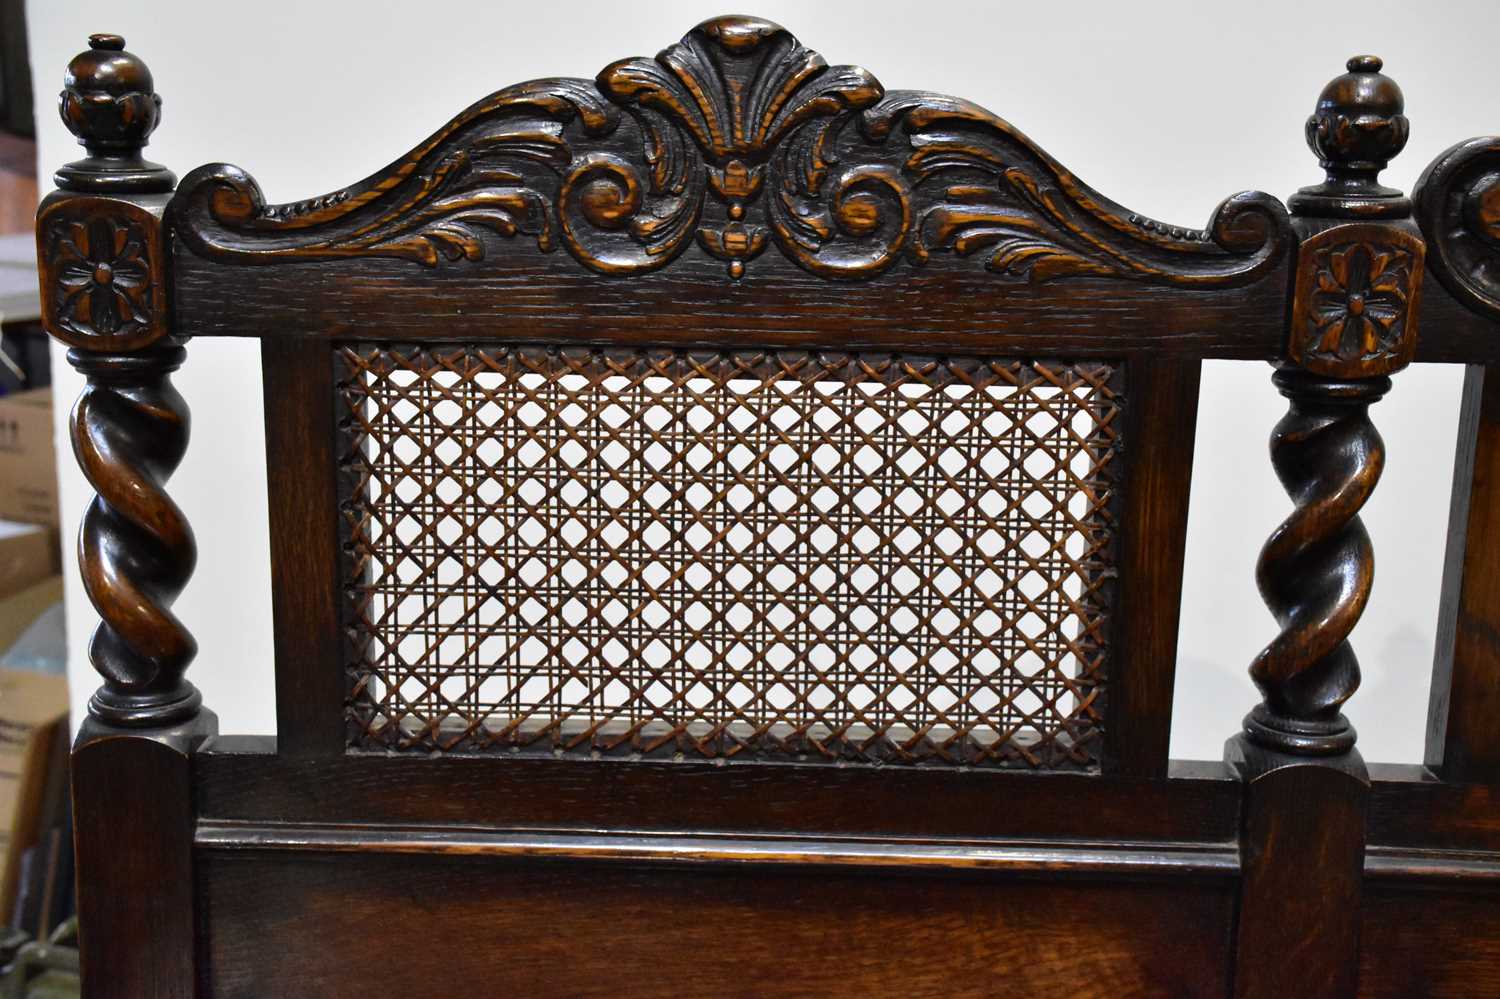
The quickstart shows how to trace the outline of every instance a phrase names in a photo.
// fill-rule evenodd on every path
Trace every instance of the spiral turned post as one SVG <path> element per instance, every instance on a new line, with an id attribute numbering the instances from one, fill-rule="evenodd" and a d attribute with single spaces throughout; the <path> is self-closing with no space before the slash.
<path id="1" fill-rule="evenodd" d="M 143 159 L 140 153 L 159 120 L 161 104 L 149 69 L 116 35 L 100 34 L 70 63 L 59 100 L 60 115 L 88 154 L 56 172 L 57 188 L 37 211 L 37 237 L 44 323 L 51 334 L 72 348 L 67 358 L 88 380 L 71 416 L 72 444 L 81 469 L 97 494 L 85 513 L 77 545 L 83 585 L 102 619 L 89 646 L 89 657 L 104 683 L 89 703 L 93 725 L 168 729 L 198 718 L 201 697 L 183 676 L 197 649 L 192 637 L 170 609 L 194 568 L 196 553 L 192 531 L 163 486 L 184 456 L 188 438 L 188 409 L 169 379 L 185 357 L 182 342 L 171 330 L 163 215 L 176 180 L 169 170 Z"/>
<path id="2" fill-rule="evenodd" d="M 170 609 L 192 572 L 197 558 L 193 534 L 182 512 L 164 491 L 164 485 L 187 451 L 189 410 L 169 379 L 186 355 L 181 347 L 168 347 L 132 355 L 102 355 L 70 350 L 69 361 L 89 378 L 72 412 L 71 433 L 75 457 L 97 494 L 84 515 L 78 541 L 78 556 L 85 589 L 102 618 L 89 646 L 90 659 L 105 681 L 90 703 L 91 714 L 115 724 L 167 724 L 196 713 L 202 697 L 183 677 L 196 651 L 196 642 Z"/>
<path id="3" fill-rule="evenodd" d="M 1250 671 L 1265 700 L 1246 719 L 1246 730 L 1261 744 L 1300 753 L 1337 753 L 1353 748 L 1356 733 L 1339 710 L 1360 685 L 1359 665 L 1348 638 L 1368 602 L 1374 575 L 1374 548 L 1358 513 L 1372 493 L 1384 466 L 1384 444 L 1368 416 L 1368 407 L 1390 389 L 1390 378 L 1332 380 L 1285 368 L 1275 373 L 1274 382 L 1291 405 L 1271 436 L 1271 458 L 1277 475 L 1297 506 L 1264 545 L 1257 568 L 1257 582 L 1282 631 L 1254 659 Z"/>
<path id="4" fill-rule="evenodd" d="M 1408 131 L 1401 92 L 1374 56 L 1356 56 L 1324 90 L 1306 128 L 1307 139 L 1327 174 L 1324 183 L 1301 190 L 1290 200 L 1299 241 L 1285 352 L 1272 379 L 1290 406 L 1271 437 L 1271 462 L 1296 507 L 1265 544 L 1257 568 L 1258 587 L 1281 630 L 1253 661 L 1249 671 L 1264 700 L 1245 719 L 1243 736 L 1264 749 L 1300 756 L 1336 755 L 1352 750 L 1357 736 L 1340 709 L 1360 685 L 1359 665 L 1348 638 L 1368 602 L 1374 578 L 1374 549 L 1359 515 L 1384 469 L 1384 446 L 1367 410 L 1391 388 L 1390 374 L 1406 366 L 1414 353 L 1425 246 L 1409 219 L 1411 202 L 1399 191 L 1378 184 L 1378 171 L 1403 148 Z"/>
<path id="5" fill-rule="evenodd" d="M 1299 190 L 1289 201 L 1297 244 L 1284 348 L 1271 378 L 1289 406 L 1270 437 L 1271 462 L 1295 507 L 1265 543 L 1256 569 L 1259 589 L 1279 628 L 1249 668 L 1262 697 L 1227 744 L 1224 759 L 1244 784 L 1240 841 L 1241 867 L 1233 974 L 1237 999 L 1275 999 L 1289 995 L 1331 999 L 1356 994 L 1365 844 L 1371 784 L 1353 729 L 1341 710 L 1359 686 L 1361 671 L 1349 639 L 1366 606 L 1374 583 L 1374 546 L 1359 516 L 1384 470 L 1385 448 L 1368 409 L 1391 389 L 1391 375 L 1409 364 L 1415 351 L 1425 245 L 1410 219 L 1411 203 L 1400 191 L 1379 184 L 1378 173 L 1404 146 L 1408 132 L 1402 93 L 1375 56 L 1354 56 L 1320 94 L 1305 135 L 1326 174 L 1322 183 Z"/>

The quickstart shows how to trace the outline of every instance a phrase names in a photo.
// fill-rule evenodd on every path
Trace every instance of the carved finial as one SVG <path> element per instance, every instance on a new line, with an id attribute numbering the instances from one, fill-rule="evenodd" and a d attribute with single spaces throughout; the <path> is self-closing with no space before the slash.
<path id="1" fill-rule="evenodd" d="M 154 92 L 153 76 L 143 60 L 124 49 L 125 41 L 120 35 L 96 34 L 89 37 L 89 48 L 70 61 L 58 102 L 61 118 L 89 155 L 60 169 L 54 176 L 58 187 L 68 190 L 99 192 L 139 192 L 170 191 L 176 179 L 165 167 L 143 160 L 140 153 L 160 120 L 161 97 Z"/>
<path id="2" fill-rule="evenodd" d="M 1410 125 L 1404 114 L 1404 95 L 1394 80 L 1382 74 L 1383 60 L 1373 55 L 1358 55 L 1347 60 L 1347 72 L 1329 82 L 1320 95 L 1315 111 L 1306 122 L 1306 138 L 1327 174 L 1324 183 L 1303 189 L 1289 200 L 1294 215 L 1342 218 L 1399 218 L 1410 214 L 1410 203 L 1399 190 L 1378 184 L 1378 173 L 1405 147 Z"/>

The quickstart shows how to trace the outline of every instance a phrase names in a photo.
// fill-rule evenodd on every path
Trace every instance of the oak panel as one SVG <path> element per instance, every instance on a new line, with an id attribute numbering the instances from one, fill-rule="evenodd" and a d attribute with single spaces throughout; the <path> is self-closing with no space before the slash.
<path id="1" fill-rule="evenodd" d="M 763 870 L 665 870 L 648 866 L 498 862 L 485 858 L 275 856 L 202 852 L 200 896 L 207 934 L 205 990 L 223 999 L 299 994 L 333 998 L 462 992 L 462 982 L 483 992 L 566 997 L 637 995 L 797 996 L 1051 994 L 1085 997 L 1223 996 L 1232 912 L 1231 890 L 1225 883 L 1099 882 Z"/>

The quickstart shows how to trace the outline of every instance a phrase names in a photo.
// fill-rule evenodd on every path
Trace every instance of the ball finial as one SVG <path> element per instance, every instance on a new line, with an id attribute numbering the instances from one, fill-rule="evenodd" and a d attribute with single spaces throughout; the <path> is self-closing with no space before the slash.
<path id="1" fill-rule="evenodd" d="M 62 168 L 55 177 L 60 187 L 76 190 L 169 190 L 176 179 L 165 169 L 141 159 L 141 151 L 160 120 L 161 98 L 155 93 L 153 77 L 145 62 L 125 49 L 125 39 L 120 35 L 99 33 L 89 36 L 89 48 L 72 59 L 68 66 L 58 106 L 62 120 L 88 152 L 88 157 Z"/>
<path id="2" fill-rule="evenodd" d="M 1355 55 L 1346 62 L 1346 73 L 1333 79 L 1324 88 L 1306 125 L 1306 140 L 1326 172 L 1325 183 L 1299 191 L 1290 202 L 1295 214 L 1334 217 L 1399 217 L 1408 214 L 1411 206 L 1399 191 L 1378 184 L 1378 173 L 1405 147 L 1410 125 L 1404 114 L 1404 95 L 1394 80 L 1382 74 L 1383 61 L 1375 55 Z"/>

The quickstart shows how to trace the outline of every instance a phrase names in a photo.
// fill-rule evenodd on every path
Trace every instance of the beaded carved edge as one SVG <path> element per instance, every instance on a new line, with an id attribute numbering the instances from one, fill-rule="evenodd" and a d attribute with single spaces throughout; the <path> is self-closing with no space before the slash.
<path id="1" fill-rule="evenodd" d="M 706 21 L 654 58 L 630 58 L 605 67 L 594 80 L 546 79 L 506 88 L 476 103 L 404 157 L 365 181 L 325 196 L 286 205 L 267 205 L 255 180 L 238 167 L 211 163 L 186 176 L 168 211 L 173 229 L 196 255 L 236 265 L 386 256 L 433 267 L 481 261 L 495 238 L 529 237 L 543 253 L 563 248 L 588 269 L 618 277 L 666 268 L 694 246 L 722 262 L 729 278 L 740 279 L 771 245 L 808 272 L 830 278 L 871 279 L 903 259 L 921 266 L 936 252 L 976 258 L 995 274 L 1033 282 L 1086 275 L 1182 286 L 1221 287 L 1251 283 L 1277 264 L 1292 244 L 1286 210 L 1274 197 L 1252 191 L 1223 201 L 1204 230 L 1175 228 L 1127 211 L 1085 185 L 1007 122 L 970 102 L 921 92 L 887 91 L 866 69 L 830 65 L 777 24 L 734 15 Z"/>

